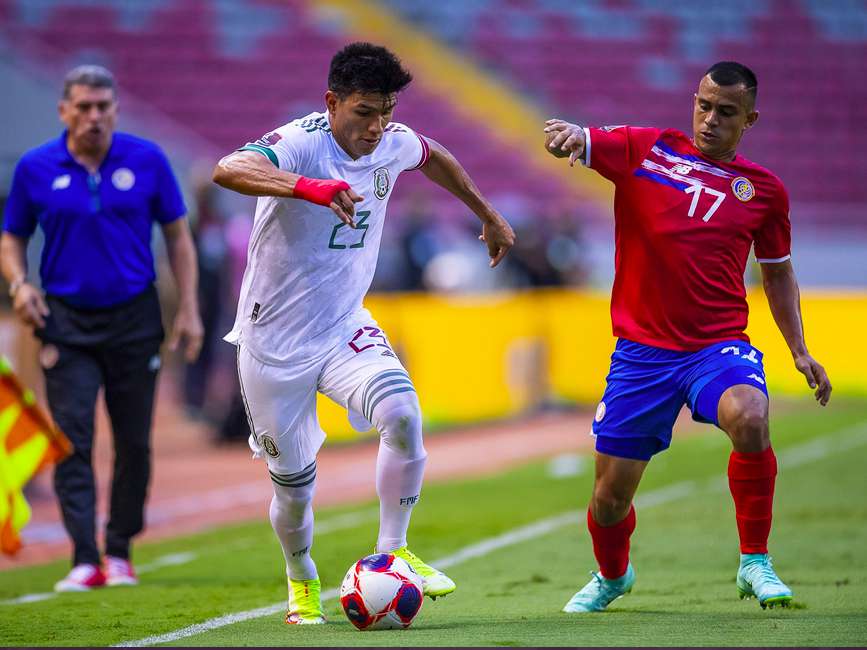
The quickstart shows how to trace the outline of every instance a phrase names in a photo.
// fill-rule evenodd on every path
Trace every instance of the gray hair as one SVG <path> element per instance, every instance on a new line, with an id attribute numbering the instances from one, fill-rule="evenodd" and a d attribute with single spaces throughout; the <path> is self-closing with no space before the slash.
<path id="1" fill-rule="evenodd" d="M 94 88 L 110 88 L 116 94 L 116 86 L 114 77 L 110 71 L 102 66 L 94 65 L 81 65 L 68 72 L 64 79 L 63 92 L 63 98 L 68 100 L 71 87 L 75 85 L 82 85 Z"/>

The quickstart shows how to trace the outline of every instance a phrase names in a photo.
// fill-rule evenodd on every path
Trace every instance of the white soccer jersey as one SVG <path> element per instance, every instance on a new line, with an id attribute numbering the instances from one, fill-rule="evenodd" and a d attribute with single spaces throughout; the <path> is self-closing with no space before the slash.
<path id="1" fill-rule="evenodd" d="M 355 205 L 355 230 L 342 223 L 330 208 L 291 198 L 262 197 L 258 199 L 235 323 L 225 340 L 235 344 L 240 343 L 262 362 L 280 365 L 293 363 L 325 352 L 337 342 L 333 339 L 340 325 L 362 312 L 362 302 L 374 276 L 388 201 L 399 173 L 420 167 L 427 161 L 429 150 L 426 142 L 408 127 L 394 121 L 387 126 L 375 151 L 354 161 L 333 138 L 327 114 L 316 112 L 291 122 L 241 149 L 263 152 L 278 168 L 312 178 L 344 180 L 365 199 Z"/>

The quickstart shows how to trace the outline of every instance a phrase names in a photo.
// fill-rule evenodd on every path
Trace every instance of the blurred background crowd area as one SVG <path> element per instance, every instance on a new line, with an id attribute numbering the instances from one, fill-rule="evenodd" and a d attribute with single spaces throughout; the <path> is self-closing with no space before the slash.
<path id="1" fill-rule="evenodd" d="M 585 398 L 599 388 L 611 343 L 604 298 L 613 277 L 612 187 L 594 175 L 552 159 L 543 151 L 543 121 L 553 115 L 587 125 L 630 124 L 690 129 L 692 96 L 703 71 L 716 60 L 735 59 L 752 67 L 758 75 L 760 121 L 743 142 L 741 152 L 780 175 L 791 195 L 794 235 L 793 258 L 803 288 L 857 295 L 856 307 L 837 305 L 817 317 L 832 323 L 838 313 L 863 313 L 867 266 L 867 129 L 867 3 L 861 0 L 730 0 L 721 4 L 675 0 L 93 0 L 0 0 L 0 81 L 8 99 L 0 104 L 0 199 L 7 193 L 15 163 L 24 151 L 59 134 L 56 106 L 63 74 L 76 64 L 91 62 L 107 66 L 118 77 L 122 129 L 156 140 L 168 153 L 185 193 L 199 253 L 202 310 L 207 335 L 201 359 L 178 381 L 188 413 L 228 427 L 225 405 L 233 399 L 233 349 L 219 340 L 233 319 L 255 202 L 212 185 L 209 172 L 220 157 L 292 119 L 323 108 L 329 59 L 347 41 L 368 40 L 394 48 L 416 79 L 400 99 L 394 118 L 443 144 L 456 155 L 485 194 L 515 228 L 519 241 L 500 271 L 489 272 L 476 218 L 459 202 L 415 172 L 402 175 L 391 201 L 373 292 L 388 302 L 387 293 L 475 296 L 474 308 L 486 304 L 483 295 L 521 295 L 541 289 L 547 301 L 557 286 L 597 302 L 578 319 L 596 318 L 593 337 L 576 336 L 602 363 L 591 389 L 553 391 L 555 398 Z M 504 382 L 514 386 L 514 359 L 564 363 L 550 347 L 513 354 L 505 352 Z M 385 316 L 391 337 L 401 348 L 407 307 L 398 316 Z M 557 379 L 534 370 L 523 383 L 532 394 Z M 539 303 L 531 303 L 527 317 L 550 334 L 567 326 L 538 321 Z M 15 348 L 14 320 L 7 316 L 0 342 Z M 38 267 L 38 238 L 31 248 L 31 269 Z M 422 362 L 409 357 L 407 366 L 418 376 Z M 170 313 L 172 288 L 161 287 Z M 750 267 L 746 278 L 754 285 L 758 271 Z M 540 310 L 563 319 L 562 309 Z M 469 326 L 484 328 L 484 314 Z"/>

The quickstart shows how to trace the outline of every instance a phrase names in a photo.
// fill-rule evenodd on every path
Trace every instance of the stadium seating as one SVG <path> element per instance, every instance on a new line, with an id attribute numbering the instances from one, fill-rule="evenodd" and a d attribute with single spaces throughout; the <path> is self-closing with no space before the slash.
<path id="1" fill-rule="evenodd" d="M 690 129 L 689 100 L 697 80 L 710 62 L 723 59 L 741 60 L 755 69 L 760 79 L 759 106 L 763 118 L 744 141 L 742 153 L 775 171 L 789 187 L 793 203 L 802 208 L 803 218 L 864 226 L 863 214 L 851 206 L 867 202 L 867 155 L 867 136 L 861 127 L 867 114 L 867 85 L 856 80 L 867 78 L 867 4 L 859 0 L 823 1 L 740 0 L 714 4 L 660 0 L 478 0 L 470 3 L 459 0 L 387 0 L 389 7 L 458 48 L 557 114 L 592 124 L 634 123 Z"/>
<path id="2" fill-rule="evenodd" d="M 227 153 L 292 118 L 323 107 L 329 59 L 347 41 L 347 37 L 312 14 L 311 3 L 293 0 L 16 0 L 0 4 L 0 33 L 22 54 L 59 72 L 85 59 L 102 63 L 113 69 L 121 85 L 121 93 L 132 97 Z M 449 147 L 470 172 L 483 191 L 493 196 L 514 195 L 540 196 L 539 201 L 566 196 L 563 186 L 525 168 L 519 152 L 487 139 L 475 125 L 466 122 L 447 101 L 429 94 L 415 85 L 403 95 L 395 117 Z M 417 173 L 403 177 L 395 197 L 397 203 L 410 198 L 426 184 Z M 436 207 L 450 217 L 467 212 L 456 201 L 435 201 Z M 434 199 L 446 196 L 435 189 Z"/>
<path id="3" fill-rule="evenodd" d="M 761 121 L 744 142 L 742 153 L 775 171 L 786 183 L 803 218 L 819 223 L 864 224 L 859 206 L 867 202 L 867 133 L 861 127 L 867 115 L 867 66 L 867 5 L 859 0 L 735 0 L 714 4 L 667 0 L 436 0 L 381 0 L 386 6 L 469 56 L 553 114 L 592 124 L 632 123 L 689 128 L 690 94 L 707 63 L 724 58 L 746 61 L 759 73 Z M 310 0 L 0 0 L 0 37 L 22 55 L 56 71 L 85 59 L 103 62 L 115 70 L 125 93 L 226 152 L 296 115 L 320 108 L 329 58 L 348 38 L 317 11 Z M 529 204 L 566 197 L 561 181 L 544 177 L 521 164 L 521 152 L 490 140 L 460 116 L 446 98 L 432 96 L 416 85 L 403 98 L 396 117 L 452 148 L 487 194 L 531 197 Z M 407 197 L 422 184 L 417 174 L 402 182 L 398 197 Z M 453 201 L 445 201 L 445 211 L 459 211 Z"/>

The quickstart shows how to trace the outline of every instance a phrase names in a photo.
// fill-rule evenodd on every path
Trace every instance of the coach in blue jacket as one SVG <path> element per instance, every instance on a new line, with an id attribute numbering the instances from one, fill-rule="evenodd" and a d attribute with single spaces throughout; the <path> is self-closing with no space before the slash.
<path id="1" fill-rule="evenodd" d="M 98 66 L 80 66 L 67 75 L 58 111 L 66 129 L 59 138 L 27 152 L 17 165 L 6 206 L 0 249 L 0 260 L 17 316 L 43 341 L 39 358 L 45 374 L 48 401 L 55 421 L 75 445 L 74 454 L 56 467 L 54 484 L 68 532 L 74 544 L 73 569 L 54 588 L 59 591 L 82 591 L 103 585 L 136 584 L 137 579 L 130 561 L 130 539 L 144 528 L 143 512 L 150 471 L 150 433 L 154 395 L 163 335 L 151 245 L 153 222 L 160 224 L 179 291 L 179 308 L 170 338 L 173 350 L 183 338 L 188 362 L 197 358 L 203 334 L 196 296 L 197 270 L 196 257 L 179 188 L 164 154 L 154 143 L 114 130 L 118 106 L 112 73 Z M 105 400 L 112 425 L 115 453 L 110 515 L 106 530 L 105 563 L 101 566 L 95 531 L 95 484 L 91 461 L 95 404 L 100 386 L 105 387 Z M 45 233 L 40 269 L 42 291 L 27 281 L 26 247 L 37 226 Z"/>

